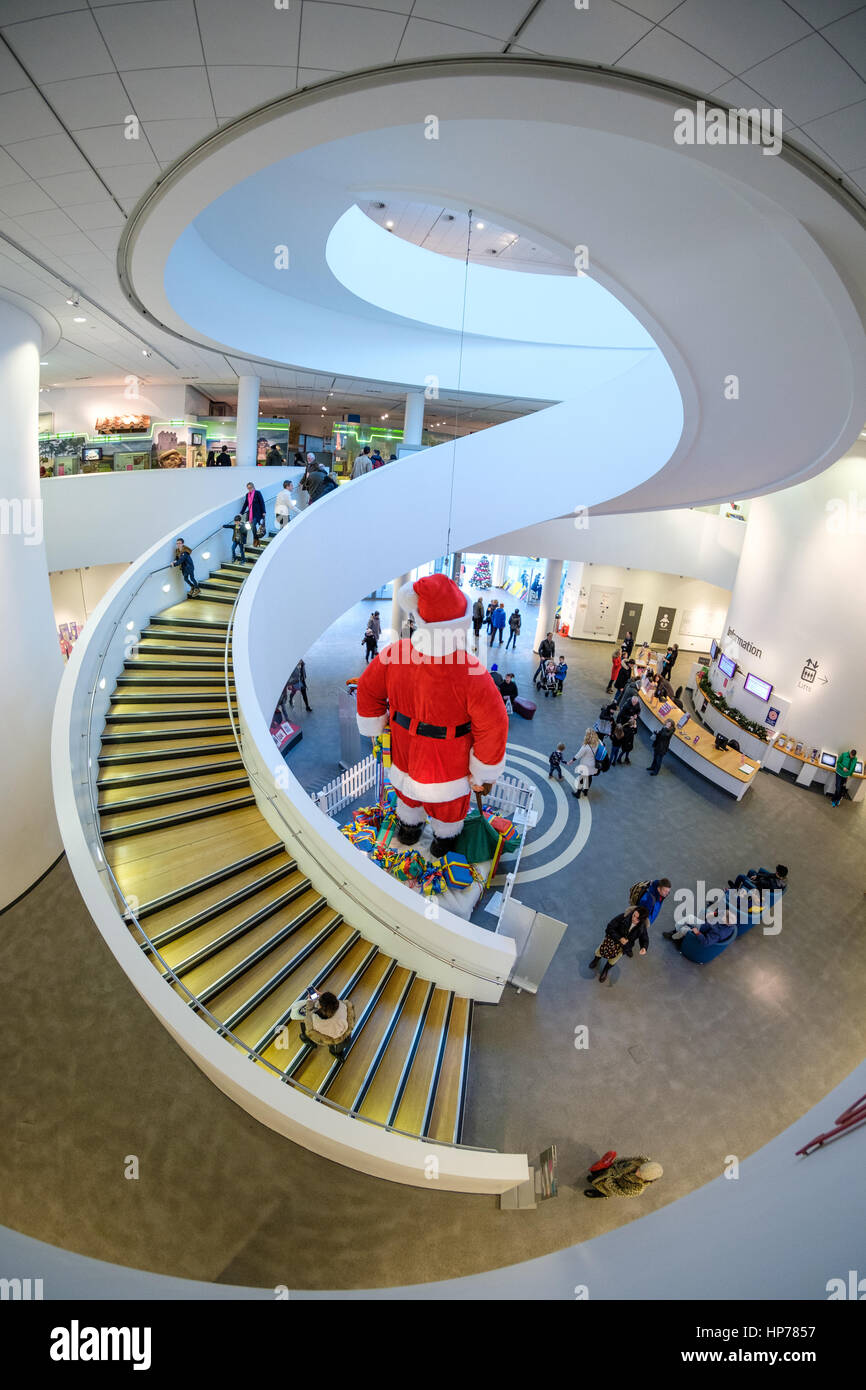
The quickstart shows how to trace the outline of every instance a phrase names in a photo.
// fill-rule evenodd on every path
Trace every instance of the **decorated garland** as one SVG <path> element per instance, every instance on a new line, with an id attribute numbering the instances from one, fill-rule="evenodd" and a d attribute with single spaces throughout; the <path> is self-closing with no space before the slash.
<path id="1" fill-rule="evenodd" d="M 751 720 L 736 708 L 728 704 L 724 697 L 713 689 L 710 684 L 705 670 L 698 674 L 697 683 L 698 689 L 715 709 L 722 713 L 746 731 L 763 742 L 769 742 L 767 728 L 761 723 Z"/>

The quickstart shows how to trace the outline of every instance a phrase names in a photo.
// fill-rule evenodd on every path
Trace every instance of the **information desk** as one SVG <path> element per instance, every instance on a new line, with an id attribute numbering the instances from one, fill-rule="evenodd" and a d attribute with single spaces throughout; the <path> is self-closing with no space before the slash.
<path id="1" fill-rule="evenodd" d="M 754 759 L 732 750 L 719 751 L 715 747 L 714 735 L 690 717 L 683 729 L 675 731 L 670 744 L 670 751 L 700 774 L 739 800 L 749 788 L 760 765 Z M 640 717 L 645 726 L 655 733 L 669 718 L 678 723 L 684 712 L 670 702 L 651 699 L 641 690 L 639 696 L 641 703 Z M 740 768 L 747 767 L 751 770 L 744 772 Z"/>
<path id="2" fill-rule="evenodd" d="M 835 768 L 826 767 L 806 754 L 798 754 L 794 750 L 780 747 L 774 743 L 765 756 L 763 764 L 766 769 L 775 773 L 783 771 L 794 773 L 797 785 L 808 786 L 815 782 L 823 786 L 825 794 L 831 795 L 835 788 Z M 862 801 L 866 792 L 866 775 L 853 773 L 847 780 L 846 793 L 852 801 Z"/>

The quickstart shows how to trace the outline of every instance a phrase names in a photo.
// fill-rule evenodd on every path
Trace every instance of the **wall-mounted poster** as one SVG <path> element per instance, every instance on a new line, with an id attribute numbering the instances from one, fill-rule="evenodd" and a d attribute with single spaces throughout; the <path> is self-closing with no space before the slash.
<path id="1" fill-rule="evenodd" d="M 683 610 L 680 623 L 679 637 L 690 637 L 698 639 L 712 639 L 718 631 L 722 629 L 725 614 L 723 610 L 713 610 L 703 607 Z"/>
<path id="2" fill-rule="evenodd" d="M 583 626 L 584 633 L 603 638 L 613 638 L 622 602 L 622 589 L 598 585 L 593 585 L 590 590 L 589 599 Z"/>
<path id="3" fill-rule="evenodd" d="M 766 712 L 765 717 L 765 724 L 771 727 L 776 727 L 780 714 L 780 710 L 775 707 L 769 707 Z"/>
<path id="4" fill-rule="evenodd" d="M 651 640 L 651 644 L 667 644 L 670 640 L 677 611 L 675 607 L 658 607 L 655 625 Z"/>

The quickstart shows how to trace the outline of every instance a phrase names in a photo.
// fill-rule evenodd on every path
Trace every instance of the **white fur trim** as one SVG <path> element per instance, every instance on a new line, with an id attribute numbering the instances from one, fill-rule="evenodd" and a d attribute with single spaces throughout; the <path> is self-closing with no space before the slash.
<path id="1" fill-rule="evenodd" d="M 399 589 L 397 597 L 401 608 L 408 613 L 412 613 L 416 618 L 418 624 L 431 630 L 436 628 L 445 629 L 452 627 L 467 627 L 471 625 L 472 602 L 468 596 L 461 594 L 465 601 L 465 607 L 464 614 L 435 623 L 427 623 L 420 617 L 418 595 L 414 587 L 414 582 L 410 582 Z"/>
<path id="2" fill-rule="evenodd" d="M 477 759 L 473 748 L 469 756 L 469 770 L 472 781 L 479 784 L 496 782 L 504 771 L 506 760 L 504 756 L 501 761 L 494 765 L 484 764 Z"/>
<path id="3" fill-rule="evenodd" d="M 424 784 L 416 781 L 398 767 L 392 765 L 390 772 L 390 780 L 397 793 L 402 793 L 414 800 L 437 803 L 458 798 L 470 792 L 469 779 L 465 777 L 446 782 Z"/>
<path id="4" fill-rule="evenodd" d="M 435 835 L 444 839 L 459 837 L 464 825 L 464 820 L 449 822 L 439 820 L 431 815 L 429 819 L 430 826 Z"/>
<path id="5" fill-rule="evenodd" d="M 464 624 L 458 627 L 455 623 L 418 625 L 411 638 L 412 647 L 423 657 L 441 658 L 454 654 L 457 650 L 467 650 L 469 619 L 458 621 Z"/>
<path id="6" fill-rule="evenodd" d="M 362 735 L 373 738 L 383 731 L 388 721 L 388 715 L 384 714 L 380 716 L 362 716 L 358 714 L 356 717 L 359 731 Z"/>
<path id="7" fill-rule="evenodd" d="M 426 818 L 426 813 L 423 806 L 410 807 L 397 795 L 396 800 L 397 804 L 396 811 L 398 818 L 405 824 L 411 826 L 422 824 Z"/>

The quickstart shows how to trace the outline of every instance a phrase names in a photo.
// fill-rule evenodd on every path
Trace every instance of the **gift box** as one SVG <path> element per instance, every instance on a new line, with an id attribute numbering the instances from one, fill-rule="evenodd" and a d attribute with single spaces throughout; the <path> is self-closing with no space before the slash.
<path id="1" fill-rule="evenodd" d="M 447 886 L 457 889 L 463 889 L 471 886 L 475 878 L 474 872 L 464 855 L 456 853 L 450 853 L 445 855 L 441 862 L 443 876 Z"/>

